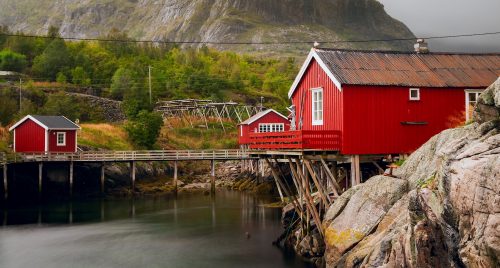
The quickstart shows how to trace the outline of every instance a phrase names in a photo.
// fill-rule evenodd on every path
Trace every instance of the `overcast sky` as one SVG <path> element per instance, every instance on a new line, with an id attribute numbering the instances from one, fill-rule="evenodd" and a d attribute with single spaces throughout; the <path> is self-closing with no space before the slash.
<path id="1" fill-rule="evenodd" d="M 407 25 L 417 37 L 449 35 L 490 32 L 500 32 L 500 0 L 388 0 L 378 0 L 384 5 L 387 12 L 393 17 L 401 21 Z M 480 37 L 473 37 L 433 40 L 429 40 L 429 46 L 431 51 L 479 52 L 500 52 L 500 34 L 494 36 Z"/>

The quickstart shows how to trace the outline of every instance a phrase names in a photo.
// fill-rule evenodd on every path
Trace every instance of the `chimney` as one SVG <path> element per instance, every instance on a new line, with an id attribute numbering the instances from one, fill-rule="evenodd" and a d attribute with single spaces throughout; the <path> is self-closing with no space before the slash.
<path id="1" fill-rule="evenodd" d="M 425 54 L 430 52 L 429 51 L 429 50 L 427 42 L 426 43 L 424 39 L 417 39 L 417 43 L 414 46 L 416 54 L 417 53 Z"/>
<path id="2" fill-rule="evenodd" d="M 314 42 L 313 46 L 314 48 L 318 48 L 320 44 L 318 43 L 320 42 Z"/>

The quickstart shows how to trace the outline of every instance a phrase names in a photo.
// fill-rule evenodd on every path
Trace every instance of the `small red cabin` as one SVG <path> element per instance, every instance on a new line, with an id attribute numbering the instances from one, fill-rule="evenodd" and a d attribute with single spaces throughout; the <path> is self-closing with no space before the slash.
<path id="1" fill-rule="evenodd" d="M 468 120 L 474 104 L 479 94 L 500 76 L 500 54 L 468 54 L 338 50 L 313 48 L 309 54 L 290 90 L 289 95 L 295 111 L 294 126 L 297 130 L 283 133 L 281 137 L 258 137 L 250 135 L 249 147 L 255 149 L 316 149 L 337 151 L 344 155 L 370 155 L 403 154 L 412 152 L 434 135 L 445 129 L 455 126 Z"/>
<path id="2" fill-rule="evenodd" d="M 288 131 L 290 130 L 290 122 L 287 117 L 283 115 L 272 109 L 267 109 L 269 110 L 262 111 L 249 118 L 243 122 L 239 124 L 238 132 L 239 142 L 241 145 L 250 143 L 250 134 L 252 133 L 264 135 L 272 135 L 272 133 L 278 133 Z"/>
<path id="3" fill-rule="evenodd" d="M 47 153 L 51 152 L 62 153 L 73 153 L 77 151 L 77 131 L 80 127 L 64 116 L 48 116 L 28 115 L 19 121 L 9 129 L 13 134 L 13 151 L 20 153 Z"/>

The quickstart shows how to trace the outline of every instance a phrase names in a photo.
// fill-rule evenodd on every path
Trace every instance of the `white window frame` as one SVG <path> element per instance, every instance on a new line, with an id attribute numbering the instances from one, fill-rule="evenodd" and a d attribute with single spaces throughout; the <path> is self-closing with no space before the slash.
<path id="1" fill-rule="evenodd" d="M 480 95 L 484 90 L 472 89 L 466 89 L 465 92 L 465 107 L 466 121 L 467 123 L 470 119 L 471 120 L 469 113 L 470 96 L 469 95 L 470 93 L 474 93 L 476 94 L 476 98 L 475 102 L 476 104 Z"/>
<path id="2" fill-rule="evenodd" d="M 259 123 L 258 128 L 258 132 L 260 133 L 279 132 L 284 132 L 284 123 Z"/>
<path id="3" fill-rule="evenodd" d="M 311 107 L 312 125 L 318 126 L 316 125 L 323 125 L 324 113 L 324 95 L 323 88 L 314 88 L 312 89 L 311 90 L 311 99 L 312 105 Z M 317 117 L 319 110 L 317 106 L 317 102 L 318 103 L 321 102 L 321 110 L 320 116 L 322 118 L 317 118 Z M 321 100 L 316 101 L 315 99 L 315 95 L 319 93 L 321 93 Z"/>
<path id="4" fill-rule="evenodd" d="M 66 146 L 66 132 L 56 132 L 56 142 L 57 146 Z M 63 141 L 61 144 L 59 141 L 59 135 L 62 134 L 63 140 Z"/>
<path id="5" fill-rule="evenodd" d="M 419 101 L 420 99 L 420 88 L 409 88 L 409 100 L 412 101 Z M 412 97 L 412 91 L 416 91 L 417 93 L 417 97 Z"/>

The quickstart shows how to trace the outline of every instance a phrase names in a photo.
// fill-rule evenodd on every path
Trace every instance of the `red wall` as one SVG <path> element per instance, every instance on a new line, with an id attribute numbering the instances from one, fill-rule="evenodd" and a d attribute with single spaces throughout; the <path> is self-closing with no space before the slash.
<path id="1" fill-rule="evenodd" d="M 45 152 L 45 129 L 32 121 L 28 119 L 17 127 L 15 130 L 15 148 L 14 148 L 16 152 Z"/>
<path id="2" fill-rule="evenodd" d="M 76 130 L 50 130 L 49 133 L 49 151 L 52 152 L 76 152 Z M 66 132 L 66 145 L 64 146 L 57 146 L 57 132 Z"/>
<path id="3" fill-rule="evenodd" d="M 239 143 L 242 144 L 246 144 L 250 141 L 248 139 L 249 133 L 253 133 L 257 130 L 258 132 L 259 124 L 262 123 L 283 123 L 284 125 L 284 131 L 289 131 L 290 129 L 290 121 L 289 121 L 281 116 L 273 112 L 269 112 L 269 113 L 260 118 L 252 123 L 247 125 L 239 125 L 238 127 L 238 131 Z M 243 128 L 243 133 L 242 131 Z"/>
<path id="4" fill-rule="evenodd" d="M 434 135 L 447 128 L 454 127 L 451 121 L 465 121 L 465 93 L 463 89 L 420 88 L 420 101 L 409 101 L 409 87 L 344 86 L 343 85 L 344 101 L 344 124 L 342 154 L 369 154 L 410 153 L 419 147 Z M 402 125 L 406 121 L 419 121 L 429 123 L 425 125 Z"/>
<path id="5" fill-rule="evenodd" d="M 343 117 L 342 110 L 343 94 L 334 84 L 316 61 L 313 59 L 292 96 L 292 101 L 296 108 L 297 126 L 301 117 L 303 118 L 303 125 L 302 130 L 333 130 L 342 131 L 343 124 L 342 123 Z M 312 95 L 310 89 L 314 88 L 323 88 L 323 126 L 312 126 Z M 304 109 L 302 109 L 302 103 L 304 103 Z"/>

